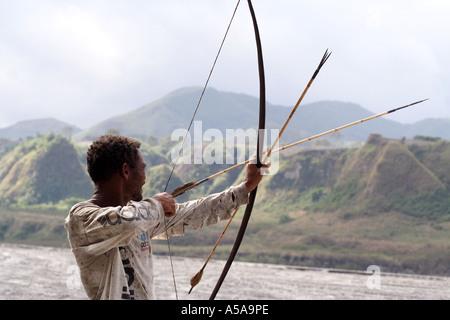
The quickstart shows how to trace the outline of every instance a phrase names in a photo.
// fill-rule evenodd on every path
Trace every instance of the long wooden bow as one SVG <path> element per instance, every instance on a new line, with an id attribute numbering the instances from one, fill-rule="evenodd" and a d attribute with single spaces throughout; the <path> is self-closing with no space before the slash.
<path id="1" fill-rule="evenodd" d="M 259 105 L 259 120 L 257 144 L 257 154 L 256 158 L 257 162 L 256 164 L 258 168 L 262 167 L 261 156 L 263 148 L 262 149 L 263 141 L 263 132 L 265 128 L 266 105 L 265 88 L 265 76 L 261 42 L 260 37 L 259 30 L 255 14 L 251 0 L 248 0 L 248 5 L 252 18 L 254 30 L 257 49 L 260 90 Z M 243 238 L 251 215 L 257 192 L 257 187 L 250 194 L 249 198 L 239 231 L 237 235 L 232 249 L 219 279 L 210 297 L 210 300 L 214 300 L 225 278 L 238 251 Z"/>

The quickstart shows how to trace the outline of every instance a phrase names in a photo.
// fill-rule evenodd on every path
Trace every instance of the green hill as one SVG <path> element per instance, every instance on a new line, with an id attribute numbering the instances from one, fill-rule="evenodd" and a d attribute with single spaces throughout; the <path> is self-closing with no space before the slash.
<path id="1" fill-rule="evenodd" d="M 324 200 L 324 205 L 332 208 L 342 204 L 344 199 L 348 213 L 353 212 L 357 214 L 362 212 L 379 211 L 388 211 L 395 209 L 407 213 L 423 216 L 435 216 L 443 218 L 450 218 L 450 209 L 444 207 L 449 205 L 449 199 L 446 195 L 446 184 L 433 173 L 432 169 L 436 164 L 431 161 L 427 164 L 421 163 L 408 148 L 399 141 L 385 139 L 378 135 L 372 135 L 364 146 L 349 155 L 336 183 L 330 191 L 329 199 Z M 416 201 L 427 199 L 428 210 L 420 211 L 411 207 Z M 448 143 L 441 142 L 437 143 L 446 147 L 441 150 L 449 149 Z M 432 200 L 439 193 L 439 200 Z M 445 155 L 444 151 L 441 156 Z"/>
<path id="2" fill-rule="evenodd" d="M 20 206 L 35 205 L 46 203 L 56 203 L 67 198 L 83 198 L 89 196 L 92 191 L 92 184 L 79 160 L 78 155 L 73 144 L 63 137 L 52 134 L 25 141 L 1 158 L 0 169 L 0 204 L 9 206 L 14 205 Z"/>
<path id="3" fill-rule="evenodd" d="M 282 158 L 279 172 L 268 180 L 267 187 L 274 192 L 281 192 L 291 195 L 292 203 L 302 202 L 299 196 L 305 192 L 315 194 L 315 208 L 332 210 L 345 208 L 352 209 L 356 212 L 364 212 L 397 209 L 406 213 L 411 212 L 411 208 L 404 204 L 410 200 L 425 197 L 431 197 L 438 194 L 445 194 L 449 186 L 448 175 L 449 177 L 450 145 L 449 141 L 440 141 L 423 145 L 414 144 L 410 146 L 405 145 L 404 141 L 388 139 L 374 133 L 361 148 L 347 149 L 310 148 Z M 435 213 L 440 217 L 447 219 L 450 211 L 447 207 L 445 211 Z M 439 203 L 434 202 L 429 204 L 439 208 Z M 447 196 L 442 199 L 441 204 L 445 204 Z M 434 214 L 434 210 L 423 214 Z M 416 215 L 422 214 L 415 211 Z M 402 209 L 399 205 L 405 205 Z"/>

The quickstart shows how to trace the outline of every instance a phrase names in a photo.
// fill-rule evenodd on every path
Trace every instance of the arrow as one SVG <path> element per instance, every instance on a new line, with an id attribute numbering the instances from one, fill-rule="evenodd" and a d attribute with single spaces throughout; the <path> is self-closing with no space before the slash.
<path id="1" fill-rule="evenodd" d="M 197 273 L 197 274 L 192 277 L 190 281 L 191 287 L 188 293 L 189 295 L 193 289 L 201 280 L 203 273 L 204 270 L 213 254 L 228 228 L 239 209 L 238 207 L 234 212 L 231 218 L 229 219 L 227 224 L 210 253 L 203 266 Z"/>
<path id="2" fill-rule="evenodd" d="M 278 142 L 285 129 L 292 118 L 298 107 L 302 101 L 308 90 L 320 71 L 322 67 L 331 55 L 331 52 L 328 53 L 328 49 L 327 49 L 324 54 L 318 66 L 310 80 L 304 90 L 293 109 L 290 114 L 288 118 L 285 122 L 278 135 L 268 152 L 267 151 L 266 160 L 270 156 L 274 147 Z"/>
<path id="3" fill-rule="evenodd" d="M 393 113 L 400 110 L 423 102 L 428 100 L 430 99 L 424 99 L 404 106 L 387 111 L 379 114 L 362 119 L 330 130 L 324 132 L 310 137 L 290 144 L 273 151 L 274 152 L 279 152 L 297 145 L 316 139 L 325 135 L 333 133 L 349 127 L 375 119 L 388 114 Z"/>

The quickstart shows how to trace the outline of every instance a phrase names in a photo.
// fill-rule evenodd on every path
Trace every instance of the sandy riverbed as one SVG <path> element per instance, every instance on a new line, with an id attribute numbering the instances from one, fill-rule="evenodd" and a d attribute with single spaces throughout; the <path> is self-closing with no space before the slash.
<path id="1" fill-rule="evenodd" d="M 315 300 L 346 299 L 450 299 L 450 277 L 445 277 L 379 273 L 369 274 L 366 270 L 342 272 L 338 270 L 307 268 L 288 266 L 235 262 L 234 263 L 216 299 L 244 299 L 290 300 L 307 299 Z M 79 280 L 76 265 L 70 249 L 20 245 L 0 243 L 0 299 L 87 299 Z M 173 257 L 179 299 L 208 299 L 222 269 L 225 261 L 211 261 L 206 268 L 201 283 L 188 295 L 190 278 L 200 269 L 204 261 L 196 259 Z M 167 257 L 155 256 L 155 266 L 156 292 L 159 299 L 175 299 L 170 263 Z"/>

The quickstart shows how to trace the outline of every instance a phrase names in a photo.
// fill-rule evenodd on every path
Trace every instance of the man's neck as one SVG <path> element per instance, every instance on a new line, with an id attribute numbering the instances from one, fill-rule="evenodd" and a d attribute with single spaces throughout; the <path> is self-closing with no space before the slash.
<path id="1" fill-rule="evenodd" d="M 101 207 L 120 206 L 124 206 L 128 203 L 128 199 L 125 199 L 124 193 L 122 191 L 121 184 L 117 183 L 110 181 L 112 182 L 102 183 L 96 184 L 93 195 L 89 201 Z"/>

